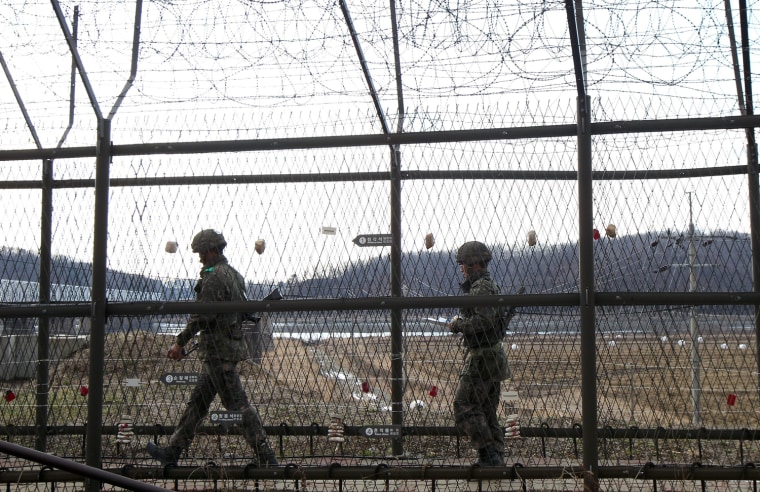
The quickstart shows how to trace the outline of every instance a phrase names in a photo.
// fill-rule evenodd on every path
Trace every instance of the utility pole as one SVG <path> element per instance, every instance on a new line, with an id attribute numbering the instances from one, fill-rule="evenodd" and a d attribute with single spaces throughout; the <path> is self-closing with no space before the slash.
<path id="1" fill-rule="evenodd" d="M 691 387 L 692 425 L 697 426 L 702 426 L 701 397 L 701 358 L 699 348 L 700 337 L 697 306 L 693 305 L 690 308 L 690 320 L 689 325 L 690 329 L 691 347 L 690 359 Z M 689 201 L 688 249 L 688 263 L 664 265 L 659 268 L 657 272 L 663 272 L 675 267 L 689 267 L 689 292 L 697 292 L 697 283 L 696 268 L 710 266 L 715 264 L 697 264 L 696 259 L 695 228 L 693 219 L 692 192 L 687 192 Z M 735 239 L 735 237 L 721 236 L 700 236 L 700 238 L 724 238 Z M 673 237 L 669 234 L 660 238 L 669 240 Z M 682 236 L 675 240 L 677 245 L 681 244 Z M 658 243 L 653 243 L 654 247 Z"/>
<path id="2" fill-rule="evenodd" d="M 699 326 L 697 320 L 697 306 L 693 305 L 690 308 L 690 320 L 689 324 L 690 328 L 691 348 L 690 358 L 692 419 L 692 425 L 697 426 L 702 426 L 701 397 L 701 377 L 700 373 L 701 359 L 699 348 Z M 670 264 L 669 267 L 689 267 L 689 292 L 696 292 L 697 288 L 696 267 L 709 266 L 713 266 L 709 264 L 696 265 L 695 229 L 693 221 L 692 192 L 687 192 L 689 201 L 688 249 L 688 263 L 682 264 Z"/>
<path id="3" fill-rule="evenodd" d="M 692 343 L 691 346 L 691 378 L 692 384 L 691 391 L 692 413 L 692 422 L 694 426 L 702 426 L 701 411 L 701 381 L 700 374 L 701 358 L 699 352 L 699 329 L 697 321 L 697 307 L 693 304 L 690 309 L 690 331 Z M 688 251 L 689 262 L 690 292 L 696 292 L 697 288 L 697 283 L 695 266 L 696 260 L 696 250 L 694 242 L 695 229 L 693 221 L 692 200 L 692 192 L 688 192 L 689 200 L 689 253 Z"/>

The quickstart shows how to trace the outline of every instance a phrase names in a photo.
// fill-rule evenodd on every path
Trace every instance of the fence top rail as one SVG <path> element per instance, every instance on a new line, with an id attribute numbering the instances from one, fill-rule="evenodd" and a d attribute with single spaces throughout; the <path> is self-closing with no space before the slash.
<path id="1" fill-rule="evenodd" d="M 111 156 L 123 156 L 243 152 L 367 146 L 377 146 L 479 141 L 486 140 L 509 140 L 539 138 L 573 137 L 577 135 L 577 126 L 564 124 L 543 126 L 400 133 L 330 136 L 319 137 L 254 139 L 190 142 L 176 142 L 112 145 L 109 150 Z M 677 132 L 703 130 L 733 130 L 760 127 L 760 115 L 733 116 L 631 121 L 598 122 L 590 124 L 590 134 L 595 135 L 655 132 Z M 14 161 L 94 157 L 98 154 L 95 145 L 84 147 L 4 150 L 0 154 L 0 161 Z"/>

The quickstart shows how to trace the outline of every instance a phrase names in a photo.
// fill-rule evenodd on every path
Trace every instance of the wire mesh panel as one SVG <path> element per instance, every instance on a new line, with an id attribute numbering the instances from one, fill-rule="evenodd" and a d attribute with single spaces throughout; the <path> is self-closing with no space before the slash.
<path id="1" fill-rule="evenodd" d="M 285 471 L 276 478 L 251 465 L 256 458 L 233 411 L 216 398 L 180 462 L 189 469 L 144 472 L 144 481 L 167 487 L 341 489 L 550 490 L 599 486 L 611 489 L 690 488 L 707 473 L 731 490 L 749 490 L 757 452 L 758 367 L 757 314 L 738 294 L 755 291 L 753 275 L 757 177 L 750 58 L 757 52 L 757 2 L 621 2 L 394 2 L 294 2 L 118 3 L 33 0 L 0 5 L 3 85 L 0 89 L 0 310 L 0 433 L 7 441 L 81 462 L 97 436 L 102 467 L 136 475 L 156 465 L 144 446 L 168 443 L 203 368 L 192 343 L 185 347 L 189 357 L 173 362 L 166 354 L 200 303 L 193 303 L 202 261 L 189 242 L 202 229 L 215 229 L 226 237 L 225 257 L 243 276 L 248 301 L 280 293 L 241 327 L 246 358 L 237 365 L 241 382 Z M 497 412 L 507 467 L 481 481 L 482 467 L 467 469 L 480 455 L 455 420 L 454 400 L 465 361 L 461 338 L 449 330 L 458 308 L 444 299 L 464 294 L 455 250 L 471 239 L 484 242 L 494 256 L 488 268 L 503 297 L 525 293 L 502 341 L 512 373 L 502 384 Z M 66 479 L 12 474 L 36 470 L 34 462 L 10 454 L 0 459 L 0 482 L 69 484 Z M 658 300 L 657 295 L 713 294 L 698 303 Z M 336 478 L 337 465 L 353 468 L 354 476 Z M 591 485 L 587 467 L 605 468 Z M 583 438 L 599 438 L 595 450 L 585 448 Z M 590 116 L 577 109 L 589 97 Z M 612 292 L 616 301 L 593 302 Z M 649 297 L 629 304 L 628 294 Z M 401 309 L 389 303 L 412 300 Z"/>

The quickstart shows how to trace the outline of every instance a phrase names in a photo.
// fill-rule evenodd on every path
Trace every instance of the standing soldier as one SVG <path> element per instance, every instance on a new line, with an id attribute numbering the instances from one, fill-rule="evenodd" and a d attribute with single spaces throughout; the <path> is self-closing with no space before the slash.
<path id="1" fill-rule="evenodd" d="M 454 401 L 455 424 L 469 436 L 472 445 L 478 452 L 477 464 L 483 466 L 504 466 L 504 436 L 497 417 L 497 410 L 500 399 L 501 382 L 512 375 L 502 343 L 505 327 L 502 318 L 502 307 L 489 307 L 462 308 L 449 325 L 450 332 L 462 334 L 462 343 L 466 351 L 464 363 Z M 471 296 L 499 294 L 499 288 L 491 278 L 487 266 L 493 255 L 482 242 L 471 241 L 463 244 L 456 253 L 456 260 L 464 279 L 461 288 L 466 294 Z"/>
<path id="2" fill-rule="evenodd" d="M 266 434 L 257 411 L 250 405 L 237 371 L 237 363 L 246 358 L 245 343 L 241 327 L 243 317 L 237 313 L 203 313 L 192 315 L 183 331 L 177 335 L 175 343 L 167 352 L 167 357 L 178 362 L 186 356 L 184 347 L 199 332 L 199 356 L 203 363 L 203 370 L 167 447 L 158 447 L 153 441 L 147 444 L 148 454 L 164 464 L 175 464 L 184 450 L 188 449 L 195 435 L 197 425 L 208 413 L 211 404 L 218 393 L 225 408 L 230 411 L 242 411 L 243 431 L 246 440 L 253 449 L 258 464 L 274 466 L 278 464 L 276 457 L 268 443 Z M 195 289 L 197 302 L 244 301 L 245 285 L 243 277 L 229 265 L 223 251 L 227 243 L 223 235 L 211 229 L 206 229 L 196 234 L 191 243 L 192 251 L 198 254 L 203 266 Z"/>

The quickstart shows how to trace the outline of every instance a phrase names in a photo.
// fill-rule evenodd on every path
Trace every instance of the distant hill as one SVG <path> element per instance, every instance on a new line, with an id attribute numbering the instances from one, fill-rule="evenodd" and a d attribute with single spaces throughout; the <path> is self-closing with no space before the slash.
<path id="1" fill-rule="evenodd" d="M 689 237 L 647 234 L 612 238 L 602 237 L 594 243 L 596 287 L 598 291 L 619 292 L 686 292 L 690 290 Z M 523 285 L 528 293 L 551 293 L 574 292 L 578 287 L 578 252 L 576 244 L 526 247 L 512 250 L 502 245 L 493 246 L 494 259 L 490 266 L 491 274 L 505 293 L 514 292 Z M 748 291 L 752 289 L 751 246 L 748 235 L 725 233 L 711 239 L 695 235 L 694 248 L 696 256 L 693 262 L 697 280 L 697 291 Z M 343 271 L 294 282 L 287 290 L 288 295 L 302 297 L 364 297 L 389 295 L 390 275 L 389 251 L 387 247 L 378 257 L 368 261 L 347 265 Z M 459 283 L 462 279 L 454 259 L 454 251 L 429 251 L 405 253 L 402 258 L 403 287 L 405 296 L 439 296 L 460 294 Z"/>
<path id="2" fill-rule="evenodd" d="M 594 242 L 595 273 L 597 291 L 659 292 L 664 291 L 689 292 L 689 238 L 661 233 L 644 234 L 612 238 L 602 237 Z M 492 246 L 494 257 L 490 267 L 492 275 L 506 293 L 525 285 L 527 293 L 556 293 L 576 291 L 578 282 L 578 244 L 540 245 L 512 249 L 503 245 Z M 378 249 L 378 256 L 368 261 L 352 262 L 325 275 L 304 279 L 292 279 L 286 283 L 249 284 L 250 299 L 261 298 L 278 285 L 286 298 L 358 298 L 390 295 L 390 248 Z M 697 279 L 697 291 L 748 291 L 752 289 L 751 244 L 747 235 L 730 233 L 713 234 L 711 238 L 696 234 L 694 243 L 695 257 L 693 263 Z M 461 277 L 452 252 L 434 250 L 407 252 L 402 256 L 402 283 L 405 297 L 458 295 Z M 106 273 L 108 290 L 149 293 L 161 299 L 192 299 L 194 279 L 159 280 L 141 275 L 110 270 Z M 37 252 L 3 246 L 0 250 L 0 279 L 34 282 L 39 280 L 39 257 Z M 52 261 L 51 279 L 54 284 L 89 287 L 92 279 L 92 264 L 57 255 Z"/>
<path id="3" fill-rule="evenodd" d="M 0 279 L 37 282 L 40 274 L 40 262 L 38 253 L 23 249 L 11 248 L 4 246 L 0 249 Z M 51 277 L 51 283 L 55 284 L 77 286 L 91 286 L 92 280 L 92 264 L 63 256 L 54 256 L 52 260 Z M 160 280 L 148 278 L 141 275 L 109 270 L 107 274 L 107 286 L 112 289 L 131 290 L 137 290 L 151 292 L 163 292 L 164 286 Z"/>

